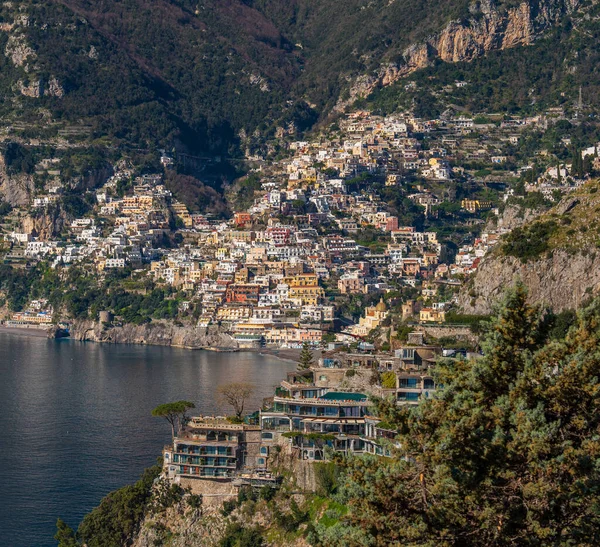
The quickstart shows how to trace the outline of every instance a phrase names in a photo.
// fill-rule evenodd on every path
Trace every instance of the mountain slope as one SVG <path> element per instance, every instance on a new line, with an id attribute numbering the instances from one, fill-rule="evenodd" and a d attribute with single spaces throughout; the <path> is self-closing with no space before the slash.
<path id="1" fill-rule="evenodd" d="M 191 151 L 227 155 L 236 154 L 240 132 L 247 137 L 258 129 L 263 137 L 279 127 L 303 130 L 334 109 L 412 72 L 428 67 L 438 59 L 455 62 L 471 60 L 490 52 L 528 44 L 574 15 L 579 0 L 531 0 L 516 5 L 510 0 L 498 3 L 453 0 L 441 3 L 430 0 L 415 3 L 408 0 L 349 0 L 342 6 L 335 0 L 196 0 L 27 0 L 0 6 L 0 111 L 5 119 L 38 131 L 43 119 L 44 130 L 52 134 L 60 124 L 90 124 L 92 135 L 144 147 L 148 145 L 179 146 Z"/>
<path id="2" fill-rule="evenodd" d="M 600 221 L 598 215 L 600 211 L 600 182 L 593 181 L 565 197 L 562 202 L 547 212 L 513 231 L 483 260 L 474 277 L 462 290 L 459 296 L 459 305 L 466 313 L 489 314 L 495 302 L 499 300 L 506 288 L 519 279 L 528 287 L 530 302 L 549 306 L 555 311 L 578 308 L 587 300 L 600 293 Z"/>

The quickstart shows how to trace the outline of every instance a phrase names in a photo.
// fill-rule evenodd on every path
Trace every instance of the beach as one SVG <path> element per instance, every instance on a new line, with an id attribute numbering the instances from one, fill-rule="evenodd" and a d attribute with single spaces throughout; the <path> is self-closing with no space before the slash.
<path id="1" fill-rule="evenodd" d="M 43 338 L 48 338 L 47 330 L 33 327 L 29 328 L 25 327 L 8 327 L 0 324 L 0 333 L 14 334 L 17 335 L 34 337 Z"/>

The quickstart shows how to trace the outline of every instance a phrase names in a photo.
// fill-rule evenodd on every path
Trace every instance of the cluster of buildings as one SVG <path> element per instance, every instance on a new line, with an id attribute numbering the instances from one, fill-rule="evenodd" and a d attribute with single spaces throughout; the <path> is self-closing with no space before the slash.
<path id="1" fill-rule="evenodd" d="M 474 176 L 461 166 L 473 162 L 499 168 L 509 160 L 508 150 L 517 144 L 524 130 L 548 127 L 546 116 L 496 122 L 449 116 L 427 122 L 408 115 L 381 117 L 358 111 L 341 120 L 336 135 L 288 143 L 289 155 L 278 161 L 258 163 L 255 174 L 261 181 L 250 202 L 228 220 L 192 213 L 166 187 L 160 174 L 136 176 L 130 168 L 118 164 L 112 177 L 94 193 L 96 204 L 92 212 L 70 222 L 63 230 L 67 238 L 34 237 L 33 232 L 13 231 L 5 235 L 13 247 L 4 259 L 13 263 L 47 260 L 54 268 L 75 264 L 101 272 L 127 268 L 149 277 L 157 285 L 169 285 L 178 292 L 181 311 L 192 310 L 197 326 L 222 325 L 232 334 L 240 347 L 317 345 L 336 319 L 340 303 L 353 295 L 380 296 L 403 287 L 421 289 L 423 298 L 412 309 L 413 316 L 424 322 L 442 322 L 450 301 L 436 298 L 435 284 L 450 284 L 475 272 L 485 254 L 498 240 L 501 230 L 465 238 L 454 253 L 443 248 L 447 232 L 404 224 L 390 201 L 390 194 L 410 203 L 434 226 L 440 204 L 455 201 L 466 226 L 484 223 L 480 216 L 494 207 L 491 199 L 465 191 L 476 186 Z M 365 337 L 384 322 L 388 312 L 377 305 L 365 310 L 358 324 L 345 329 L 349 335 Z M 52 207 L 61 193 L 54 186 L 48 194 L 37 197 L 33 207 Z M 173 160 L 164 154 L 160 160 L 165 169 L 171 169 Z M 464 191 L 455 196 L 457 183 Z"/>
<path id="2" fill-rule="evenodd" d="M 21 311 L 13 313 L 8 321 L 6 321 L 6 326 L 18 328 L 37 328 L 46 329 L 53 325 L 53 309 L 45 299 L 30 301 L 28 307 Z"/>
<path id="3" fill-rule="evenodd" d="M 326 352 L 311 368 L 288 374 L 271 399 L 266 400 L 262 409 L 247 417 L 244 423 L 233 423 L 225 417 L 192 417 L 163 451 L 165 475 L 174 481 L 208 497 L 214 496 L 219 501 L 235 492 L 236 488 L 243 485 L 277 487 L 281 480 L 275 470 L 281 458 L 291 458 L 298 463 L 291 467 L 297 471 L 305 468 L 296 477 L 304 487 L 312 488 L 314 475 L 306 471 L 313 463 L 328 460 L 334 452 L 346 454 L 372 454 L 384 457 L 390 455 L 395 445 L 396 431 L 378 417 L 369 399 L 370 395 L 391 398 L 399 405 L 416 405 L 420 399 L 432 396 L 437 387 L 432 374 L 437 358 L 442 354 L 441 347 L 424 345 L 422 333 L 412 333 L 407 344 L 392 353 L 364 353 Z"/>

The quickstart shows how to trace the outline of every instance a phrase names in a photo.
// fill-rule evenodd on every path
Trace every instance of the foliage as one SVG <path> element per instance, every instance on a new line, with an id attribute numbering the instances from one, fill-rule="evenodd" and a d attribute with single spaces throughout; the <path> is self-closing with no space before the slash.
<path id="1" fill-rule="evenodd" d="M 335 494 L 337 490 L 339 478 L 341 471 L 339 467 L 333 462 L 317 462 L 313 464 L 315 476 L 316 490 L 317 495 L 329 497 Z"/>
<path id="2" fill-rule="evenodd" d="M 384 388 L 391 389 L 396 388 L 396 374 L 391 371 L 386 371 L 381 374 L 381 386 Z"/>
<path id="3" fill-rule="evenodd" d="M 486 546 L 597 545 L 600 540 L 600 443 L 599 439 L 600 423 L 600 299 L 579 313 L 576 323 L 562 340 L 549 340 L 548 325 L 541 310 L 527 306 L 525 289 L 518 284 L 507 296 L 488 326 L 484 344 L 484 357 L 469 361 L 440 362 L 436 380 L 445 387 L 433 398 L 423 400 L 416 409 L 398 408 L 393 401 L 376 401 L 378 415 L 399 430 L 399 447 L 394 458 L 356 457 L 346 459 L 340 483 L 340 500 L 349 506 L 348 516 L 327 530 L 316 527 L 320 545 L 455 545 Z"/>
<path id="4" fill-rule="evenodd" d="M 189 401 L 181 400 L 175 402 L 167 403 L 159 405 L 152 410 L 152 416 L 165 418 L 172 428 L 172 436 L 173 439 L 186 422 L 187 418 L 186 414 L 188 410 L 195 408 L 195 404 Z"/>
<path id="5" fill-rule="evenodd" d="M 193 212 L 210 213 L 220 216 L 226 216 L 229 212 L 227 206 L 221 193 L 217 190 L 203 183 L 193 176 L 175 173 L 177 172 L 170 170 L 166 172 L 165 181 L 166 187 L 171 191 L 175 197 L 187 205 Z"/>
<path id="6" fill-rule="evenodd" d="M 148 504 L 151 498 L 151 491 L 154 479 L 158 477 L 161 471 L 161 466 L 157 465 L 146 470 L 140 480 L 132 486 L 127 486 L 109 494 L 101 501 L 99 506 L 86 515 L 78 528 L 77 535 L 78 540 L 89 547 L 105 547 L 109 545 L 124 545 L 129 543 L 137 531 L 145 515 Z"/>
<path id="7" fill-rule="evenodd" d="M 301 353 L 300 354 L 297 368 L 299 371 L 304 370 L 308 370 L 314 363 L 313 357 L 313 353 L 311 349 L 309 344 L 305 342 L 302 347 Z"/>
<path id="8" fill-rule="evenodd" d="M 480 333 L 489 319 L 489 316 L 480 315 L 462 314 L 452 310 L 445 314 L 445 322 L 448 324 L 468 325 L 473 333 Z"/>
<path id="9" fill-rule="evenodd" d="M 35 162 L 29 149 L 16 142 L 10 142 L 6 144 L 3 155 L 8 174 L 17 174 L 21 173 L 32 174 L 35 167 Z"/>
<path id="10" fill-rule="evenodd" d="M 150 290 L 144 294 L 127 291 L 124 281 L 130 274 L 130 270 L 117 270 L 107 273 L 103 279 L 98 279 L 96 275 L 86 271 L 78 266 L 72 266 L 68 270 L 52 269 L 45 263 L 40 263 L 28 270 L 17 269 L 9 265 L 0 264 L 0 288 L 7 292 L 8 301 L 12 310 L 19 311 L 32 298 L 47 298 L 55 310 L 62 307 L 71 318 L 84 319 L 90 318 L 96 319 L 100 310 L 112 310 L 115 316 L 120 317 L 127 323 L 139 324 L 148 323 L 152 319 L 172 319 L 178 316 L 179 301 L 173 297 L 174 290 L 170 288 L 153 288 L 153 282 L 148 282 L 142 287 Z"/>
<path id="11" fill-rule="evenodd" d="M 506 236 L 502 248 L 503 254 L 517 258 L 524 262 L 537 258 L 543 253 L 550 249 L 549 241 L 557 228 L 556 221 L 550 220 L 548 221 L 540 221 L 527 225 L 521 227 L 517 227 Z"/>
<path id="12" fill-rule="evenodd" d="M 540 111 L 551 106 L 563 106 L 568 109 L 576 101 L 579 87 L 582 86 L 586 103 L 597 106 L 597 91 L 600 81 L 594 69 L 600 54 L 599 47 L 589 45 L 589 37 L 598 35 L 598 22 L 594 20 L 574 25 L 571 17 L 565 16 L 558 25 L 529 47 L 519 47 L 491 52 L 470 62 L 446 63 L 438 60 L 393 85 L 377 90 L 364 102 L 369 106 L 384 114 L 425 102 L 427 114 L 450 104 L 473 113 L 487 112 L 522 113 Z M 563 61 L 568 58 L 573 59 L 577 66 L 576 72 L 566 66 Z M 468 83 L 464 88 L 458 88 L 454 85 L 457 80 Z M 413 86 L 407 86 L 407 79 L 412 82 Z M 597 14 L 597 7 L 591 11 Z"/>
<path id="13" fill-rule="evenodd" d="M 2 200 L 0 200 L 0 217 L 6 216 L 8 214 L 12 211 L 12 207 L 9 203 Z"/>
<path id="14" fill-rule="evenodd" d="M 265 544 L 262 534 L 258 528 L 244 528 L 238 523 L 232 523 L 226 528 L 224 537 L 218 542 L 219 547 L 263 547 Z"/>
<path id="15" fill-rule="evenodd" d="M 179 503 L 184 498 L 185 490 L 177 484 L 172 483 L 164 478 L 161 478 L 156 481 L 152 503 L 152 510 L 158 511 L 162 511 Z"/>
<path id="16" fill-rule="evenodd" d="M 198 509 L 202 507 L 203 500 L 201 495 L 191 494 L 189 495 L 188 495 L 186 499 L 187 503 L 190 507 L 194 509 Z"/>
<path id="17" fill-rule="evenodd" d="M 570 328 L 576 324 L 577 320 L 577 313 L 573 310 L 569 309 L 558 313 L 548 312 L 545 318 L 550 338 L 559 340 L 565 338 Z"/>
<path id="18" fill-rule="evenodd" d="M 276 506 L 274 507 L 273 516 L 276 524 L 286 532 L 291 532 L 297 530 L 300 525 L 308 521 L 309 517 L 308 511 L 301 510 L 296 501 L 292 498 L 290 501 L 290 510 L 288 513 L 284 513 Z"/>
<path id="19" fill-rule="evenodd" d="M 62 519 L 58 518 L 56 525 L 57 531 L 54 538 L 58 543 L 58 547 L 77 547 L 78 543 L 76 539 L 74 530 L 67 525 Z"/>

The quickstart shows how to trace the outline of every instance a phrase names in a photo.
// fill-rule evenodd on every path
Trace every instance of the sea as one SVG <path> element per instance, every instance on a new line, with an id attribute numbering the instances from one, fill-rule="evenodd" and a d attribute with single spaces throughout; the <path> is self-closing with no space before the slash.
<path id="1" fill-rule="evenodd" d="M 249 352 L 221 353 L 151 346 L 111 345 L 24 336 L 0 332 L 0 547 L 37 547 L 56 546 L 54 537 L 56 520 L 60 517 L 75 529 L 85 514 L 95 507 L 107 493 L 137 480 L 145 468 L 155 464 L 163 448 L 170 440 L 170 427 L 165 420 L 151 416 L 152 409 L 162 403 L 184 399 L 196 403 L 196 413 L 215 415 L 228 411 L 218 404 L 216 390 L 219 385 L 235 381 L 252 383 L 256 387 L 248 408 L 259 408 L 263 398 L 272 396 L 275 387 L 295 365 L 272 356 Z"/>

